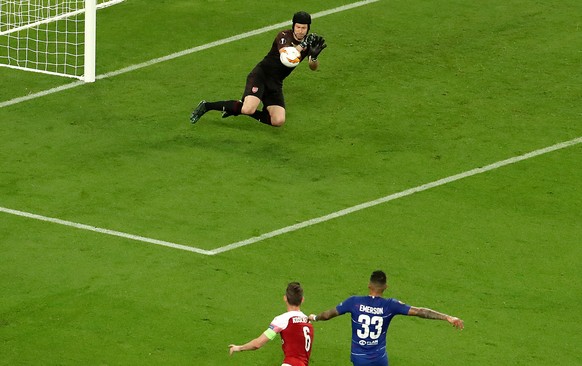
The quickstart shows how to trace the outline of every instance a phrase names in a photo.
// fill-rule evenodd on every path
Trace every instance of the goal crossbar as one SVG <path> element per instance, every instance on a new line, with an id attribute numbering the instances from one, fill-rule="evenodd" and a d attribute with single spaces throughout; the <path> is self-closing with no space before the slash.
<path id="1" fill-rule="evenodd" d="M 18 32 L 26 29 L 33 28 L 40 25 L 46 24 L 63 19 L 84 13 L 85 9 L 84 8 L 78 10 L 66 13 L 39 21 L 21 26 L 20 27 L 12 28 L 8 30 L 0 32 L 0 36 Z M 102 9 L 122 2 L 125 0 L 113 0 L 106 3 L 97 4 L 97 9 Z"/>

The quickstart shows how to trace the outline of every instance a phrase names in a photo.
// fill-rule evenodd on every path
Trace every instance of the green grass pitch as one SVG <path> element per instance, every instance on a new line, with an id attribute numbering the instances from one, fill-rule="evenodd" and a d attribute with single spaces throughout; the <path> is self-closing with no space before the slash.
<path id="1" fill-rule="evenodd" d="M 474 1 L 383 0 L 314 19 L 312 30 L 325 36 L 329 46 L 321 55 L 321 69 L 313 73 L 303 64 L 286 80 L 287 122 L 282 128 L 271 128 L 245 117 L 221 119 L 219 113 L 207 113 L 197 125 L 189 125 L 188 116 L 199 101 L 240 98 L 247 73 L 267 52 L 276 30 L 197 52 L 78 87 L 0 108 L 0 207 L 210 250 L 309 220 L 582 136 L 582 33 L 580 0 L 542 1 L 508 0 Z M 390 365 L 582 365 L 579 304 L 582 300 L 582 144 L 576 144 L 220 254 L 209 256 L 13 215 L 0 211 L 0 365 L 279 365 L 283 359 L 278 338 L 259 351 L 228 356 L 227 344 L 246 342 L 264 331 L 273 317 L 284 311 L 283 289 L 290 280 L 305 286 L 305 313 L 323 311 L 352 294 L 365 294 L 369 272 L 383 268 L 390 276 L 387 296 L 461 317 L 467 327 L 459 333 L 445 323 L 397 316 L 388 333 Z M 261 1 L 130 0 L 98 12 L 98 76 L 288 20 L 298 9 L 316 13 L 351 3 L 345 0 L 277 2 Z M 349 365 L 350 323 L 346 316 L 316 325 L 312 366 Z M 0 68 L 0 103 L 72 83 L 67 79 Z"/>

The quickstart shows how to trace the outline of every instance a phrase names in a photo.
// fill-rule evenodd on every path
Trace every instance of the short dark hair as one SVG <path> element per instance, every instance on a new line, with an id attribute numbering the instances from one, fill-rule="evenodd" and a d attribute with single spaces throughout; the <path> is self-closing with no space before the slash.
<path id="1" fill-rule="evenodd" d="M 291 305 L 297 306 L 301 305 L 303 298 L 303 290 L 299 282 L 292 282 L 290 283 L 289 283 L 286 290 L 286 294 L 287 302 Z"/>
<path id="2" fill-rule="evenodd" d="M 387 279 L 386 275 L 383 271 L 379 270 L 377 270 L 372 273 L 370 277 L 370 281 L 371 283 L 383 286 L 386 285 Z"/>

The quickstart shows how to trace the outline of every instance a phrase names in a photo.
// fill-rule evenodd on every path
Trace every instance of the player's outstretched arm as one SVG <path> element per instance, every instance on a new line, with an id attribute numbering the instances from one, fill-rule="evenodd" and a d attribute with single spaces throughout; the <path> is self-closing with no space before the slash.
<path id="1" fill-rule="evenodd" d="M 336 308 L 332 308 L 332 309 L 327 310 L 317 315 L 313 314 L 309 314 L 309 320 L 313 322 L 318 321 L 325 321 L 333 318 L 339 315 L 339 314 Z"/>
<path id="2" fill-rule="evenodd" d="M 407 315 L 414 316 L 428 319 L 445 320 L 452 324 L 455 328 L 463 330 L 464 326 L 464 322 L 461 319 L 448 315 L 426 308 L 420 308 L 412 306 L 409 311 Z"/>
<path id="3" fill-rule="evenodd" d="M 319 64 L 318 57 L 321 52 L 327 47 L 325 40 L 322 36 L 315 35 L 310 45 L 308 53 L 309 61 L 309 65 L 310 69 L 314 71 L 318 69 Z"/>
<path id="4" fill-rule="evenodd" d="M 235 352 L 245 351 L 252 350 L 256 350 L 260 348 L 266 344 L 270 339 L 263 333 L 258 337 L 254 339 L 243 345 L 237 345 L 231 344 L 228 346 L 230 355 L 231 355 Z"/>
<path id="5" fill-rule="evenodd" d="M 315 60 L 309 59 L 308 63 L 310 70 L 315 71 L 318 69 L 319 65 L 319 61 L 317 59 Z"/>

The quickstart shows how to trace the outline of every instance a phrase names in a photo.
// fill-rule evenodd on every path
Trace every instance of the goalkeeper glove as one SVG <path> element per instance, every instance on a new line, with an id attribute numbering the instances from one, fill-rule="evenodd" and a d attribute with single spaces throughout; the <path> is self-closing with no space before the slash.
<path id="1" fill-rule="evenodd" d="M 318 37 L 315 33 L 310 33 L 301 41 L 299 45 L 304 49 L 312 45 L 313 41 Z"/>
<path id="2" fill-rule="evenodd" d="M 314 40 L 310 47 L 308 55 L 309 55 L 312 61 L 316 61 L 319 55 L 327 46 L 323 37 L 319 36 L 316 37 L 318 38 Z"/>

